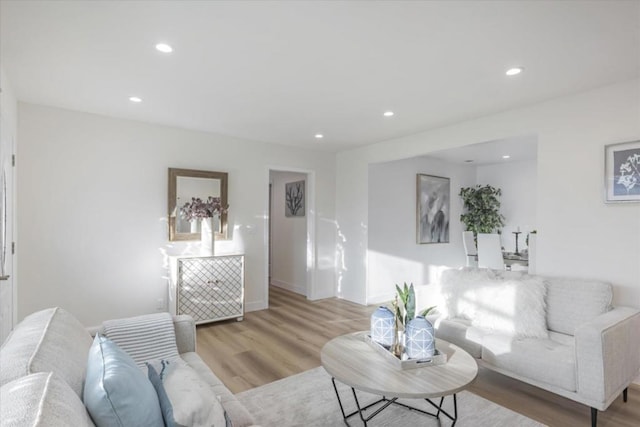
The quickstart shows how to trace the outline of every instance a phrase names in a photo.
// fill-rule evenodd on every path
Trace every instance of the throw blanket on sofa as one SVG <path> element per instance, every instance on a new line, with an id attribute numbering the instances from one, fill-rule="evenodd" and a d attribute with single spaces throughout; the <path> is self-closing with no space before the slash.
<path id="1" fill-rule="evenodd" d="M 161 359 L 171 359 L 179 357 L 176 341 L 173 320 L 169 313 L 159 313 L 127 318 L 128 319 L 108 320 L 103 323 L 105 335 L 123 350 L 130 355 L 139 367 L 144 368 L 146 361 Z"/>

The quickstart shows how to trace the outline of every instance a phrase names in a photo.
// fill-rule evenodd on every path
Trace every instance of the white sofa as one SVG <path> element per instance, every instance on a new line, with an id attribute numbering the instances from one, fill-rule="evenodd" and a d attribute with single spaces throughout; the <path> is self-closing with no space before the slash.
<path id="1" fill-rule="evenodd" d="M 438 305 L 438 314 L 429 317 L 436 330 L 436 337 L 456 344 L 478 359 L 479 364 L 493 370 L 581 403 L 591 407 L 592 425 L 597 425 L 597 410 L 604 411 L 622 392 L 625 402 L 628 387 L 640 373 L 640 310 L 627 307 L 611 307 L 612 289 L 610 284 L 597 281 L 531 276 L 521 272 L 500 271 L 470 268 L 443 271 L 440 283 L 418 287 L 416 293 L 418 308 Z"/>
<path id="2" fill-rule="evenodd" d="M 87 371 L 87 362 L 91 346 L 94 341 L 91 334 L 68 312 L 59 308 L 53 308 L 31 314 L 17 325 L 0 349 L 0 417 L 3 426 L 94 426 L 93 422 L 83 402 L 83 392 Z M 177 363 L 188 365 L 204 383 L 203 387 L 209 387 L 222 406 L 227 418 L 226 424 L 234 427 L 255 426 L 254 419 L 206 365 L 196 352 L 195 324 L 190 316 L 176 316 L 172 318 L 167 314 L 169 328 L 175 331 L 175 347 L 171 341 L 170 346 L 178 349 Z"/>

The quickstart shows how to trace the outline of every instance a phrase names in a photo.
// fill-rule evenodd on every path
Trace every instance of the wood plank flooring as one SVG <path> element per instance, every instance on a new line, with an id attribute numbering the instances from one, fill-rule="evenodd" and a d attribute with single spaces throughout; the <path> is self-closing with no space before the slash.
<path id="1" fill-rule="evenodd" d="M 369 319 L 376 306 L 363 306 L 335 298 L 316 301 L 309 301 L 303 296 L 275 287 L 270 288 L 270 309 L 247 313 L 243 321 L 228 321 L 198 326 L 197 331 L 197 351 L 206 363 L 234 394 L 252 388 L 320 366 L 320 350 L 325 343 L 336 336 L 369 328 Z M 485 369 L 481 368 L 478 377 L 468 389 L 480 396 L 552 427 L 590 426 L 590 411 L 588 407 Z M 598 427 L 636 427 L 640 425 L 640 387 L 633 385 L 629 390 L 627 403 L 623 403 L 621 397 L 614 402 L 606 412 L 599 413 Z"/>

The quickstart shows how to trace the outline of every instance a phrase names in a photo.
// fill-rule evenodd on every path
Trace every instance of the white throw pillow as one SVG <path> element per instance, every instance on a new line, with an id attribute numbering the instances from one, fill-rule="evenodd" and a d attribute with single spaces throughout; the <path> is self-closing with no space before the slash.
<path id="1" fill-rule="evenodd" d="M 223 406 L 211 388 L 199 375 L 194 369 L 181 359 L 157 360 L 147 362 L 147 375 L 150 366 L 154 369 L 162 383 L 168 402 L 163 401 L 162 392 L 156 381 L 151 380 L 158 393 L 166 425 L 197 427 L 224 427 L 226 423 Z M 172 417 L 172 420 L 167 420 L 166 417 Z"/>
<path id="2" fill-rule="evenodd" d="M 536 338 L 547 338 L 548 334 L 546 322 L 546 286 L 543 280 L 539 278 L 528 278 L 521 280 L 510 280 L 485 282 L 475 290 L 475 307 L 472 322 L 473 326 L 521 338 L 529 337 Z"/>
<path id="3" fill-rule="evenodd" d="M 443 318 L 460 318 L 470 320 L 475 317 L 477 295 L 475 294 L 479 288 L 494 281 L 494 275 L 490 269 L 463 268 L 461 269 L 452 269 L 444 271 L 441 278 L 441 289 L 444 306 L 439 311 L 443 314 Z"/>

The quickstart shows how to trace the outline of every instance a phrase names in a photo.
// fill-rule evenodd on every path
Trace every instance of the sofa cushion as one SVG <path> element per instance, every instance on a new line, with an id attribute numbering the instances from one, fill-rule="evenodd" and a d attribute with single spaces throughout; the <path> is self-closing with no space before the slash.
<path id="1" fill-rule="evenodd" d="M 549 329 L 556 332 L 573 335 L 577 327 L 608 311 L 612 300 L 612 288 L 610 284 L 601 281 L 560 278 L 547 278 L 547 324 Z"/>
<path id="2" fill-rule="evenodd" d="M 483 341 L 482 360 L 492 366 L 512 373 L 522 377 L 549 384 L 570 391 L 576 391 L 575 360 L 575 346 L 573 342 L 563 344 L 558 340 L 533 338 L 517 339 L 509 336 L 496 334 L 489 334 L 484 336 Z"/>
<path id="3" fill-rule="evenodd" d="M 104 336 L 97 335 L 90 349 L 87 364 L 87 373 L 84 391 L 84 402 L 93 420 L 98 427 L 106 426 L 127 427 L 125 426 L 155 427 L 164 425 L 161 411 L 155 389 L 146 376 L 131 358 L 114 343 Z"/>
<path id="4" fill-rule="evenodd" d="M 434 326 L 436 339 L 442 339 L 458 346 L 465 350 L 475 358 L 480 358 L 482 351 L 482 341 L 483 331 L 472 326 L 470 321 L 465 319 L 448 319 L 440 318 L 432 320 L 430 315 L 429 319 Z"/>
<path id="5" fill-rule="evenodd" d="M 22 427 L 52 427 L 75 426 L 79 427 L 94 426 L 81 400 L 66 382 L 52 372 L 41 372 L 22 377 L 3 385 L 0 389 L 0 417 L 3 426 Z"/>
<path id="6" fill-rule="evenodd" d="M 105 335 L 115 343 L 133 359 L 139 367 L 144 368 L 145 361 L 175 358 L 179 358 L 173 320 L 169 313 L 156 313 L 121 319 L 110 320 L 103 322 Z"/>
<path id="7" fill-rule="evenodd" d="M 226 423 L 224 415 L 224 409 L 220 401 L 210 386 L 202 379 L 198 373 L 181 358 L 169 360 L 158 360 L 145 363 L 150 379 L 155 371 L 163 384 L 161 388 L 156 384 L 156 390 L 160 390 L 159 398 L 163 390 L 168 400 L 160 403 L 164 408 L 163 413 L 166 425 L 198 427 L 223 427 Z M 167 410 L 170 405 L 171 411 Z"/>
<path id="8" fill-rule="evenodd" d="M 253 418 L 245 408 L 237 399 L 212 372 L 196 352 L 189 352 L 181 355 L 184 361 L 188 363 L 210 387 L 221 402 L 224 409 L 230 420 L 233 427 L 246 427 L 256 424 Z"/>
<path id="9" fill-rule="evenodd" d="M 31 314 L 18 324 L 7 339 L 0 350 L 0 385 L 4 385 L 10 381 L 33 373 L 53 371 L 72 388 L 78 397 L 82 397 L 82 391 L 87 357 L 92 340 L 91 336 L 75 317 L 63 309 L 59 308 L 51 308 Z"/>

